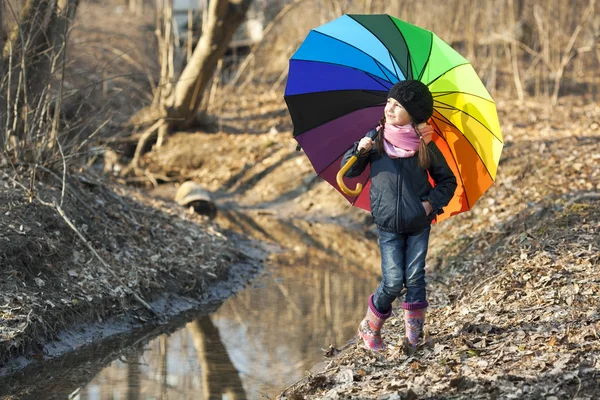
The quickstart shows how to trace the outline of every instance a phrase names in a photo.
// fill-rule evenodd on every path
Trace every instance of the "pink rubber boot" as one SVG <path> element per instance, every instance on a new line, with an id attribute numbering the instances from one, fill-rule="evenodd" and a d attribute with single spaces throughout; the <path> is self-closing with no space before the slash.
<path id="1" fill-rule="evenodd" d="M 371 295 L 369 299 L 369 305 L 367 313 L 365 317 L 360 324 L 358 330 L 358 335 L 362 338 L 365 348 L 374 351 L 380 351 L 385 349 L 385 345 L 381 337 L 381 329 L 386 319 L 390 317 L 391 313 L 391 309 L 385 314 L 380 313 L 375 307 L 373 303 L 373 299 L 374 295 Z"/>
<path id="2" fill-rule="evenodd" d="M 405 337 L 404 348 L 406 355 L 413 355 L 419 343 L 423 336 L 423 331 L 425 320 L 427 302 L 423 303 L 403 303 L 405 327 Z"/>

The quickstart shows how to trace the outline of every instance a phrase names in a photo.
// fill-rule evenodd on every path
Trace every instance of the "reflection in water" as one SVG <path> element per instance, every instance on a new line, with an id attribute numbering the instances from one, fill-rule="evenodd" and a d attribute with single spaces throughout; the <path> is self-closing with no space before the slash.
<path id="1" fill-rule="evenodd" d="M 188 328 L 192 336 L 198 359 L 201 366 L 202 374 L 202 382 L 204 399 L 214 400 L 221 399 L 223 394 L 226 394 L 229 399 L 234 400 L 246 398 L 242 384 L 237 371 L 233 365 L 223 344 L 219 336 L 219 332 L 211 320 L 209 316 L 204 316 L 189 324 Z"/>
<path id="2" fill-rule="evenodd" d="M 235 400 L 246 398 L 241 380 L 236 369 L 233 365 L 220 338 L 218 329 L 211 320 L 210 316 L 202 316 L 171 336 L 163 335 L 151 342 L 140 352 L 132 351 L 126 356 L 102 371 L 74 398 L 79 399 L 118 399 L 137 400 L 150 398 L 155 399 L 179 399 L 184 398 L 213 400 L 225 398 Z"/>
<path id="3" fill-rule="evenodd" d="M 273 398 L 290 384 L 303 377 L 313 365 L 323 360 L 321 349 L 330 345 L 341 346 L 355 335 L 356 327 L 362 318 L 370 291 L 376 286 L 375 278 L 367 274 L 363 277 L 341 271 L 329 270 L 327 266 L 301 267 L 287 267 L 274 270 L 247 289 L 228 301 L 214 314 L 198 318 L 170 336 L 163 335 L 147 344 L 144 348 L 114 362 L 98 374 L 75 398 L 95 400 L 115 399 L 256 399 Z"/>
<path id="4" fill-rule="evenodd" d="M 129 400 L 138 400 L 140 397 L 140 375 L 138 359 L 137 354 L 127 356 L 127 385 L 128 383 L 127 398 Z"/>

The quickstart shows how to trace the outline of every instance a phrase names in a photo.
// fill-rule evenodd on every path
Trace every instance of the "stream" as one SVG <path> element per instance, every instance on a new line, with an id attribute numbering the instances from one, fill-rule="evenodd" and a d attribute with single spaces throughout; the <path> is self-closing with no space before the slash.
<path id="1" fill-rule="evenodd" d="M 24 384 L 31 386 L 31 396 L 26 398 L 95 400 L 116 399 L 273 399 L 286 388 L 303 377 L 317 364 L 324 366 L 328 360 L 323 355 L 330 345 L 340 348 L 355 336 L 358 324 L 364 315 L 368 297 L 377 284 L 377 277 L 368 271 L 344 266 L 343 262 L 323 262 L 323 253 L 332 251 L 308 245 L 308 250 L 301 260 L 267 264 L 265 272 L 251 282 L 246 288 L 227 300 L 216 309 L 201 311 L 184 320 L 170 323 L 170 328 L 143 336 L 141 340 L 120 340 L 112 344 L 110 350 L 88 352 L 83 361 L 55 363 L 36 368 L 35 376 L 28 376 L 16 384 L 22 389 Z M 68 366 L 73 370 L 74 364 L 77 372 L 62 372 L 67 378 L 53 379 L 51 375 Z M 43 377 L 44 385 L 35 384 L 36 376 Z"/>
<path id="2" fill-rule="evenodd" d="M 124 359 L 116 360 L 97 374 L 88 384 L 76 391 L 71 398 L 92 400 L 109 399 L 257 399 L 273 398 L 290 385 L 301 378 L 316 364 L 324 360 L 322 349 L 327 349 L 330 344 L 341 346 L 352 338 L 364 313 L 364 306 L 375 283 L 374 278 L 353 276 L 331 269 L 298 266 L 297 268 L 273 268 L 242 292 L 226 301 L 216 312 L 196 318 L 170 335 L 160 335 Z"/>

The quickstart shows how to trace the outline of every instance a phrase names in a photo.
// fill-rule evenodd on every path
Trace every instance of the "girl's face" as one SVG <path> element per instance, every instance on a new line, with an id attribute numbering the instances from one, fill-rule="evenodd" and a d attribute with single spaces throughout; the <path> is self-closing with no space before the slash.
<path id="1" fill-rule="evenodd" d="M 392 98 L 388 98 L 386 106 L 384 111 L 386 119 L 386 123 L 389 123 L 395 125 L 405 125 L 412 124 L 412 119 L 404 107 L 396 100 Z"/>

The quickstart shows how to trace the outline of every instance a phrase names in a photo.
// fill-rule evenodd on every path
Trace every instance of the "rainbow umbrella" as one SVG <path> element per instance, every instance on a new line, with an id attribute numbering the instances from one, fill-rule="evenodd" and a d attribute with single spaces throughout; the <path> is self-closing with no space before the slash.
<path id="1" fill-rule="evenodd" d="M 345 15 L 311 31 L 290 60 L 285 98 L 294 126 L 293 135 L 310 160 L 316 172 L 345 196 L 353 205 L 369 210 L 369 167 L 358 177 L 346 181 L 350 187 L 361 183 L 365 189 L 359 194 L 346 195 L 336 182 L 342 156 L 351 146 L 377 124 L 383 114 L 388 91 L 398 80 L 417 79 L 427 84 L 434 97 L 434 113 L 429 122 L 435 129 L 433 140 L 440 149 L 457 178 L 458 187 L 453 198 L 438 217 L 438 221 L 470 209 L 482 195 L 494 182 L 503 145 L 495 104 L 470 63 L 433 33 L 388 15 Z"/>

